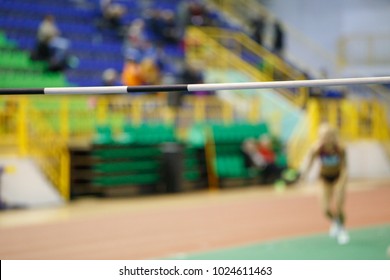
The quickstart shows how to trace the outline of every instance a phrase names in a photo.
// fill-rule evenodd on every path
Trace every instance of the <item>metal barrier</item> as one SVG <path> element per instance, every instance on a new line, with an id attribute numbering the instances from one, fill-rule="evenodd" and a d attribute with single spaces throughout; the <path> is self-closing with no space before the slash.
<path id="1" fill-rule="evenodd" d="M 243 33 L 210 27 L 191 27 L 187 29 L 186 38 L 186 53 L 188 61 L 198 63 L 200 62 L 210 69 L 238 70 L 255 81 L 286 80 L 302 80 L 306 78 L 303 74 L 287 64 L 284 61 L 256 43 Z M 300 107 L 304 105 L 308 97 L 308 92 L 307 88 L 291 89 L 281 89 L 276 90 L 289 100 Z M 250 57 L 257 61 L 257 65 L 253 65 L 245 61 L 242 57 Z"/>
<path id="2" fill-rule="evenodd" d="M 293 62 L 298 65 L 303 69 L 318 76 L 322 75 L 321 71 L 326 68 L 329 73 L 333 71 L 338 64 L 336 60 L 337 57 L 309 38 L 299 30 L 290 25 L 283 22 L 283 18 L 278 18 L 278 20 L 281 24 L 288 40 L 288 46 L 289 52 L 284 54 L 288 61 Z M 209 1 L 220 10 L 233 22 L 237 23 L 245 30 L 250 30 L 250 25 L 249 20 L 259 16 L 263 16 L 267 22 L 275 22 L 277 17 L 269 10 L 257 0 L 211 0 Z M 267 41 L 265 37 L 265 45 Z"/>
<path id="3" fill-rule="evenodd" d="M 388 47 L 390 43 L 390 36 L 387 34 L 352 34 L 340 38 L 338 44 L 338 59 L 340 68 L 344 68 L 350 66 L 387 66 L 390 62 L 390 57 L 388 54 Z"/>
<path id="4" fill-rule="evenodd" d="M 64 199 L 69 199 L 69 158 L 66 141 L 59 136 L 50 126 L 46 117 L 38 110 L 34 109 L 31 105 L 31 99 L 24 97 L 7 99 L 7 106 L 0 111 L 1 121 L 1 129 L 0 136 L 2 140 L 0 143 L 1 147 L 3 148 L 2 153 L 12 152 L 21 156 L 30 156 L 34 158 L 48 178 L 58 190 L 61 195 Z"/>
<path id="5" fill-rule="evenodd" d="M 65 200 L 70 198 L 69 173 L 69 162 L 68 141 L 76 139 L 89 139 L 93 138 L 97 124 L 107 124 L 111 126 L 114 134 L 120 133 L 123 129 L 125 123 L 130 122 L 137 125 L 145 122 L 173 124 L 175 116 L 168 104 L 165 93 L 151 96 L 146 95 L 140 96 L 94 96 L 89 98 L 81 96 L 68 96 L 22 97 L 15 98 L 3 97 L 0 101 L 0 154 L 9 153 L 33 157 Z M 247 121 L 254 118 L 257 111 L 255 107 L 246 114 L 239 114 L 233 106 L 215 96 L 183 96 L 181 109 L 176 112 L 180 121 L 177 125 L 178 131 L 181 137 L 186 137 L 186 128 L 195 123 L 212 122 L 228 124 L 239 121 Z"/>
<path id="6" fill-rule="evenodd" d="M 13 98 L 12 103 L 5 99 L 0 110 L 0 143 L 2 147 L 8 143 L 14 145 L 18 143 L 19 150 L 23 155 L 27 149 L 21 139 L 27 139 L 27 136 L 20 137 L 24 132 L 25 121 L 32 122 L 30 114 L 36 117 L 39 111 L 39 118 L 44 124 L 46 130 L 50 130 L 53 135 L 60 136 L 63 141 L 78 138 L 91 138 L 94 134 L 97 124 L 106 124 L 112 127 L 114 133 L 120 133 L 126 121 L 139 126 L 143 122 L 172 124 L 174 120 L 173 113 L 168 103 L 166 95 L 162 93 L 154 96 L 94 96 L 89 98 L 68 96 L 56 97 L 51 96 L 24 98 Z M 236 121 L 244 121 L 255 120 L 259 114 L 258 102 L 253 102 L 248 111 L 240 112 L 230 104 L 215 96 L 193 96 L 187 95 L 182 97 L 181 108 L 176 112 L 181 122 L 188 124 L 207 122 L 217 122 L 232 123 Z"/>
<path id="7" fill-rule="evenodd" d="M 15 144 L 17 141 L 18 121 L 17 117 L 18 109 L 18 101 L 13 97 L 5 97 L 0 100 L 0 147 L 2 147 L 1 152 L 6 154 L 11 153 L 15 153 L 19 152 L 15 149 Z"/>
<path id="8" fill-rule="evenodd" d="M 117 132 L 121 131 L 125 122 L 130 121 L 134 123 L 149 122 L 169 123 L 173 121 L 172 113 L 167 105 L 166 97 L 162 94 L 153 97 L 149 96 L 134 96 L 130 97 L 120 96 L 102 96 L 96 97 L 92 100 L 80 97 L 59 97 L 39 99 L 34 97 L 21 97 L 3 100 L 0 116 L 0 153 L 11 151 L 7 145 L 13 145 L 16 152 L 22 156 L 34 156 L 44 172 L 65 199 L 69 199 L 69 167 L 68 140 L 83 137 L 92 139 L 97 123 L 112 124 Z M 373 139 L 386 143 L 390 143 L 390 135 L 386 104 L 374 99 L 364 100 L 329 100 L 313 99 L 308 102 L 307 107 L 306 117 L 294 134 L 289 142 L 288 149 L 288 158 L 292 167 L 298 167 L 311 143 L 316 139 L 318 127 L 324 120 L 339 128 L 341 137 L 347 141 L 353 141 L 359 139 Z M 194 123 L 217 123 L 254 122 L 259 121 L 258 108 L 247 109 L 246 114 L 239 114 L 236 107 L 220 100 L 217 96 L 184 96 L 181 109 L 177 111 L 180 121 L 177 127 L 184 129 L 183 138 L 185 134 L 185 128 Z M 212 153 L 212 146 L 207 150 Z M 251 104 L 259 104 L 258 101 Z"/>

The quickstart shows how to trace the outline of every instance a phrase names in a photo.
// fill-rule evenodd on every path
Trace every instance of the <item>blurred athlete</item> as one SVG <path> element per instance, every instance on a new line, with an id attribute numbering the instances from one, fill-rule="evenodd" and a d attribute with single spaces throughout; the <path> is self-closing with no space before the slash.
<path id="1" fill-rule="evenodd" d="M 336 129 L 324 123 L 319 130 L 319 140 L 314 145 L 310 152 L 308 165 L 302 176 L 304 179 L 311 168 L 315 159 L 320 159 L 321 166 L 320 169 L 320 176 L 322 183 L 323 194 L 322 203 L 324 213 L 331 221 L 331 225 L 329 235 L 336 238 L 339 244 L 345 244 L 349 242 L 349 236 L 344 226 L 345 220 L 344 205 L 347 176 L 346 163 L 346 156 L 345 149 L 341 143 L 340 143 Z"/>

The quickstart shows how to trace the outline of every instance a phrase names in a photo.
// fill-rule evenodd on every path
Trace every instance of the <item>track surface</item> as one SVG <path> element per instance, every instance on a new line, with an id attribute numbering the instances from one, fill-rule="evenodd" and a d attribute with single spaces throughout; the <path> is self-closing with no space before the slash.
<path id="1" fill-rule="evenodd" d="M 76 201 L 66 206 L 52 209 L 19 210 L 0 213 L 0 259 L 150 259 L 163 258 L 188 253 L 193 253 L 272 240 L 327 232 L 328 224 L 320 211 L 318 186 L 291 189 L 281 193 L 274 190 L 257 187 L 201 193 L 139 198 L 106 200 L 91 199 Z M 347 227 L 352 228 L 385 224 L 390 224 L 390 182 L 349 183 L 347 202 Z"/>
<path id="2" fill-rule="evenodd" d="M 346 245 L 339 245 L 334 238 L 330 238 L 326 233 L 300 237 L 283 239 L 250 244 L 242 246 L 232 247 L 191 254 L 182 254 L 170 257 L 169 259 L 192 260 L 291 260 L 389 260 L 390 256 L 387 252 L 387 249 L 390 245 L 390 224 L 385 225 L 350 229 L 349 234 L 352 240 Z"/>

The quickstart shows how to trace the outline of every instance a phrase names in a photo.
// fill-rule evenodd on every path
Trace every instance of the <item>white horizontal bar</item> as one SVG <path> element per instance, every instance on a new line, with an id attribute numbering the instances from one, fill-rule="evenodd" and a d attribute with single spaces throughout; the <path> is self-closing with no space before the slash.
<path id="1" fill-rule="evenodd" d="M 255 89 L 280 88 L 287 88 L 310 87 L 337 86 L 361 84 L 390 84 L 390 76 L 388 77 L 380 77 L 358 78 L 351 78 L 329 79 L 307 80 L 284 81 L 266 82 L 226 83 L 204 84 L 188 84 L 188 92 L 201 91 L 228 90 Z"/>
<path id="2" fill-rule="evenodd" d="M 44 94 L 50 95 L 57 94 L 127 94 L 127 86 L 115 86 L 107 87 L 101 86 L 103 87 L 72 87 L 54 88 L 56 87 L 50 88 L 44 88 Z"/>

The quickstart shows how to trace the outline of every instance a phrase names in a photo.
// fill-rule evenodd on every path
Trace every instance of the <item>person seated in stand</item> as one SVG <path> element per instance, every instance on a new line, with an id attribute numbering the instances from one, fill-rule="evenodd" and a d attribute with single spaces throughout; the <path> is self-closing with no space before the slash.
<path id="1" fill-rule="evenodd" d="M 123 70 L 121 76 L 121 81 L 123 85 L 128 86 L 137 86 L 142 85 L 143 81 L 142 80 L 142 76 L 141 72 L 140 63 L 141 56 L 138 50 L 134 49 L 132 50 L 127 50 L 126 55 L 126 59 Z"/>
<path id="2" fill-rule="evenodd" d="M 49 14 L 45 15 L 37 30 L 37 42 L 35 47 L 31 55 L 31 60 L 49 60 L 51 55 L 50 47 L 50 43 L 55 37 L 59 36 L 60 32 L 55 23 L 55 19 L 53 15 Z"/>
<path id="3" fill-rule="evenodd" d="M 248 168 L 262 169 L 264 167 L 265 163 L 264 159 L 263 158 L 258 151 L 256 141 L 254 138 L 251 138 L 247 139 L 242 143 L 241 150 L 243 154 L 244 158 L 245 167 Z"/>
<path id="4" fill-rule="evenodd" d="M 117 33 L 117 35 L 122 36 L 122 26 L 122 19 L 126 13 L 127 12 L 126 7 L 118 3 L 115 3 L 111 0 L 101 0 L 100 3 L 100 8 L 103 19 L 106 26 L 111 29 Z"/>
<path id="5" fill-rule="evenodd" d="M 157 85 L 161 83 L 161 75 L 160 71 L 155 62 L 152 58 L 144 58 L 140 64 L 140 73 L 143 85 Z"/>
<path id="6" fill-rule="evenodd" d="M 57 26 L 53 15 L 49 14 L 44 17 L 44 18 L 38 28 L 37 35 L 37 44 L 34 50 L 31 55 L 31 60 L 42 60 L 48 62 L 48 71 L 61 71 L 66 69 L 70 67 L 70 61 L 71 57 L 69 53 L 70 41 L 60 36 L 60 31 Z"/>
<path id="7" fill-rule="evenodd" d="M 276 154 L 273 148 L 273 145 L 271 139 L 268 135 L 263 135 L 259 137 L 259 140 L 257 144 L 257 149 L 259 153 L 264 160 L 264 164 L 262 172 L 263 176 L 262 181 L 262 183 L 267 184 L 273 183 L 281 177 L 282 168 L 278 167 L 276 163 Z"/>
<path id="8" fill-rule="evenodd" d="M 122 86 L 122 85 L 119 80 L 118 76 L 118 72 L 114 69 L 113 68 L 109 68 L 105 70 L 104 70 L 102 74 L 102 86 Z"/>

